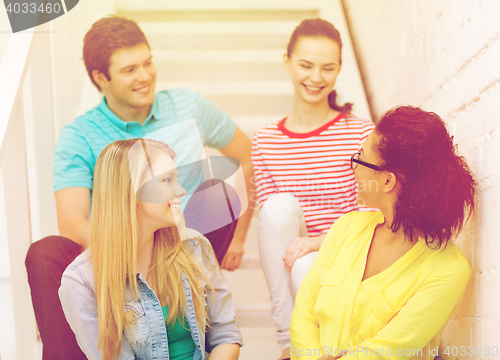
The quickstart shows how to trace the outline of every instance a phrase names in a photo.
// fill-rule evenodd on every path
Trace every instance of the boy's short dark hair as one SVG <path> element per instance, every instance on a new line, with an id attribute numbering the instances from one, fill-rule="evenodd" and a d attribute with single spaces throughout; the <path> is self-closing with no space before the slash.
<path id="1" fill-rule="evenodd" d="M 88 74 L 93 84 L 100 90 L 91 73 L 96 70 L 104 74 L 108 80 L 110 80 L 109 69 L 111 56 L 117 50 L 126 47 L 132 47 L 144 43 L 150 48 L 149 44 L 144 34 L 135 21 L 116 16 L 110 16 L 101 19 L 94 23 L 84 37 L 83 56 L 84 63 Z"/>

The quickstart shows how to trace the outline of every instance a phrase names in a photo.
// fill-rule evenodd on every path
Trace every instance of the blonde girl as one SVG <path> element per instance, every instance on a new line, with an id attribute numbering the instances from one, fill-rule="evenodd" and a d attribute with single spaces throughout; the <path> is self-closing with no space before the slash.
<path id="1" fill-rule="evenodd" d="M 59 293 L 65 315 L 82 350 L 89 359 L 119 360 L 126 359 L 237 359 L 242 340 L 234 315 L 234 308 L 228 286 L 221 274 L 209 243 L 202 235 L 185 227 L 179 201 L 186 192 L 177 181 L 177 172 L 174 162 L 176 153 L 165 144 L 153 140 L 133 139 L 117 141 L 107 146 L 100 155 L 95 166 L 92 212 L 92 228 L 90 245 L 65 271 Z"/>

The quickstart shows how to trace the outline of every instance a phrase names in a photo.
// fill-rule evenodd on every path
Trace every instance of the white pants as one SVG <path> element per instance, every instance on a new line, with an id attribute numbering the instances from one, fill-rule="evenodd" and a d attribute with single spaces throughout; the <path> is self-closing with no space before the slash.
<path id="1" fill-rule="evenodd" d="M 258 226 L 258 237 L 260 258 L 271 296 L 272 306 L 272 316 L 277 325 L 277 339 L 282 350 L 290 345 L 290 321 L 294 305 L 294 299 L 302 281 L 317 255 L 317 251 L 309 253 L 301 258 L 297 259 L 290 274 L 285 268 L 283 259 L 290 244 L 298 237 L 308 236 L 303 211 L 297 199 L 292 194 L 280 193 L 269 196 L 260 212 Z"/>

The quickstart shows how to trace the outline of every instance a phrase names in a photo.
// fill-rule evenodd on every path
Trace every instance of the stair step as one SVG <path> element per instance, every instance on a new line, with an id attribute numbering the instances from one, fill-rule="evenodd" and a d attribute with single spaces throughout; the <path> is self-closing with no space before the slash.
<path id="1" fill-rule="evenodd" d="M 242 117 L 255 117 L 264 114 L 268 116 L 276 117 L 278 121 L 279 118 L 292 112 L 293 106 L 293 95 L 241 95 L 237 94 L 232 96 L 214 95 L 209 94 L 205 97 L 210 100 L 221 109 L 223 109 L 227 114 L 233 118 Z"/>
<path id="2" fill-rule="evenodd" d="M 163 21 L 161 22 L 145 22 L 139 24 L 142 30 L 148 37 L 157 35 L 164 36 L 185 36 L 192 35 L 196 36 L 203 35 L 229 35 L 233 36 L 244 35 L 260 35 L 266 37 L 270 35 L 283 35 L 289 37 L 291 33 L 298 24 L 296 21 L 259 21 L 256 25 L 255 21 L 243 21 L 237 22 L 233 21 L 223 22 L 185 22 L 187 23 L 179 22 L 171 23 Z"/>
<path id="3" fill-rule="evenodd" d="M 290 76 L 284 69 L 282 64 L 277 62 L 272 64 L 237 64 L 203 63 L 200 59 L 199 63 L 185 63 L 157 64 L 157 83 L 172 82 L 210 82 L 239 81 L 243 82 L 266 81 L 290 81 Z"/>
<path id="4" fill-rule="evenodd" d="M 157 89 L 166 89 L 184 87 L 200 93 L 206 96 L 209 95 L 224 95 L 228 96 L 239 95 L 293 95 L 294 91 L 293 84 L 289 81 L 265 82 L 233 82 L 170 82 L 157 84 Z"/>
<path id="5" fill-rule="evenodd" d="M 146 35 L 152 49 L 212 49 L 279 49 L 283 53 L 293 29 L 297 26 L 297 22 L 219 22 L 215 23 L 207 22 L 197 22 L 185 23 L 181 22 L 169 23 L 153 23 L 146 22 L 139 24 Z M 279 59 L 281 59 L 281 53 Z"/>
<path id="6" fill-rule="evenodd" d="M 223 49 L 245 49 L 249 48 L 260 49 L 284 49 L 280 51 L 284 53 L 286 47 L 289 39 L 289 35 L 271 35 L 266 36 L 258 35 L 239 35 L 233 36 L 229 33 L 224 35 L 206 35 L 202 34 L 196 35 L 171 35 L 167 34 L 161 35 L 150 35 L 146 34 L 149 43 L 152 49 L 159 49 L 163 48 L 168 49 L 172 48 L 177 49 L 210 49 L 214 48 Z"/>
<path id="7" fill-rule="evenodd" d="M 154 10 L 186 11 L 201 10 L 224 11 L 231 9 L 242 11 L 267 11 L 271 10 L 275 11 L 288 10 L 307 11 L 316 10 L 325 7 L 325 0 L 292 1 L 288 0 L 254 0 L 250 1 L 246 0 L 218 1 L 194 0 L 186 0 L 177 2 L 160 0 L 144 0 L 140 1 L 134 0 L 120 0 L 117 4 L 117 11 L 125 10 L 134 11 L 145 10 L 156 11 Z"/>
<path id="8" fill-rule="evenodd" d="M 239 21 L 246 22 L 250 21 L 259 22 L 267 22 L 272 21 L 289 22 L 294 21 L 298 23 L 305 18 L 314 18 L 319 16 L 319 11 L 315 9 L 266 9 L 262 10 L 258 9 L 252 10 L 228 9 L 205 9 L 200 8 L 191 10 L 179 9 L 148 8 L 143 2 L 134 1 L 134 6 L 126 8 L 121 5 L 116 14 L 120 16 L 132 19 L 138 22 L 159 22 L 163 21 L 168 22 L 232 22 Z"/>
<path id="9" fill-rule="evenodd" d="M 240 350 L 239 360 L 272 360 L 280 358 L 281 351 L 276 338 L 276 331 L 275 327 L 263 328 L 240 327 L 241 333 L 244 341 L 244 345 Z"/>
<path id="10" fill-rule="evenodd" d="M 255 133 L 261 128 L 265 126 L 277 122 L 289 114 L 283 114 L 279 116 L 249 116 L 233 117 L 233 119 L 239 128 L 252 139 Z"/>
<path id="11" fill-rule="evenodd" d="M 244 254 L 240 263 L 240 265 L 238 269 L 261 269 L 262 267 L 261 268 L 260 258 L 258 254 Z"/>
<path id="12" fill-rule="evenodd" d="M 275 327 L 276 325 L 272 318 L 271 311 L 271 303 L 235 303 L 236 317 L 238 321 L 240 327 L 250 327 L 254 328 L 259 327 Z"/>
<path id="13" fill-rule="evenodd" d="M 152 51 L 155 63 L 159 64 L 166 63 L 170 64 L 174 63 L 187 64 L 261 64 L 282 64 L 283 60 L 284 49 L 240 49 L 236 50 L 218 49 L 177 49 L 159 50 L 157 49 Z"/>

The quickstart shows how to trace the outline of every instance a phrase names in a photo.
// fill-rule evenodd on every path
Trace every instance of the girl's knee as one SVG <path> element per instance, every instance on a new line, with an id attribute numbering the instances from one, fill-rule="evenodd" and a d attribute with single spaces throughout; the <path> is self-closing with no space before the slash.
<path id="1" fill-rule="evenodd" d="M 300 258 L 297 259 L 294 264 L 292 268 L 292 275 L 295 273 L 302 275 L 302 277 L 306 277 L 305 276 L 312 265 L 316 256 L 318 252 L 314 250 L 314 252 L 309 253 Z"/>
<path id="2" fill-rule="evenodd" d="M 313 251 L 296 260 L 292 268 L 291 273 L 292 284 L 295 295 L 296 294 L 301 284 L 307 273 L 311 267 L 319 251 Z"/>

